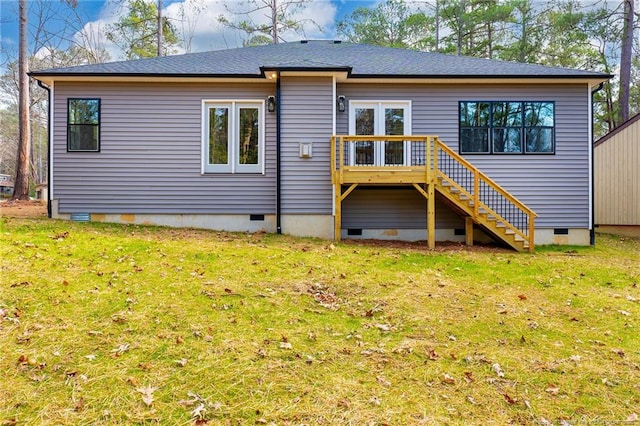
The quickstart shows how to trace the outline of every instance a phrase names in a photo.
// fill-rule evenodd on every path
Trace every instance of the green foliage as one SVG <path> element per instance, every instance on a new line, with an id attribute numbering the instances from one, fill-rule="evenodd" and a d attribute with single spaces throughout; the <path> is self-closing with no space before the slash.
<path id="1" fill-rule="evenodd" d="M 343 37 L 350 42 L 386 46 L 391 47 L 421 49 L 431 49 L 434 43 L 433 32 L 433 19 L 420 12 L 416 13 L 412 12 L 402 0 L 387 0 L 386 2 L 380 3 L 374 8 L 361 7 L 356 9 L 346 18 L 337 24 L 337 34 Z"/>
<path id="2" fill-rule="evenodd" d="M 144 0 L 128 0 L 126 6 L 129 12 L 121 17 L 118 21 L 108 27 L 106 37 L 122 49 L 127 59 L 145 58 L 157 56 L 158 10 L 155 2 L 148 2 Z M 163 55 L 171 54 L 178 43 L 178 34 L 176 28 L 167 18 L 162 17 L 162 33 L 163 37 L 162 48 Z"/>
<path id="3" fill-rule="evenodd" d="M 640 406 L 637 333 L 640 314 L 640 241 L 599 235 L 596 247 L 541 247 L 532 255 L 488 248 L 469 250 L 456 246 L 429 251 L 419 245 L 377 246 L 354 242 L 331 244 L 325 241 L 264 234 L 233 234 L 208 231 L 5 218 L 0 218 L 2 271 L 0 283 L 0 421 L 9 424 L 290 424 L 488 424 L 561 424 L 612 423 L 636 418 Z"/>

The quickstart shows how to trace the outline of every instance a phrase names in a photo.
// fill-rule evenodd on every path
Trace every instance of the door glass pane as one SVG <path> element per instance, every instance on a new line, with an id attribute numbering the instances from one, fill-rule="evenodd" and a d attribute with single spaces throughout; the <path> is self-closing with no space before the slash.
<path id="1" fill-rule="evenodd" d="M 402 108 L 385 108 L 385 135 L 404 135 L 404 114 L 405 110 Z M 385 142 L 385 165 L 402 165 L 404 162 L 404 142 Z"/>
<path id="2" fill-rule="evenodd" d="M 258 122 L 259 112 L 258 108 L 239 108 L 239 164 L 250 164 L 254 165 L 258 164 L 258 152 L 259 130 Z"/>
<path id="3" fill-rule="evenodd" d="M 375 135 L 375 110 L 372 108 L 356 108 L 355 113 L 355 135 Z M 371 141 L 361 141 L 355 143 L 355 165 L 370 165 L 374 164 L 374 143 Z"/>
<path id="4" fill-rule="evenodd" d="M 229 109 L 221 107 L 219 108 L 209 108 L 209 164 L 229 164 L 229 157 L 228 153 L 229 143 Z"/>

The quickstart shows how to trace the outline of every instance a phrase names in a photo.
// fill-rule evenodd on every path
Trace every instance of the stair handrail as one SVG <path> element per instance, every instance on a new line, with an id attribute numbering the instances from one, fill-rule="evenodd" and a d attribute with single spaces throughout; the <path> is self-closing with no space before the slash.
<path id="1" fill-rule="evenodd" d="M 474 216 L 478 217 L 478 210 L 481 204 L 490 213 L 523 238 L 529 242 L 530 251 L 533 248 L 534 218 L 539 216 L 531 209 L 471 163 L 457 153 L 436 137 L 434 147 L 434 158 L 438 157 L 437 149 L 440 149 L 472 173 L 474 178 L 474 190 L 472 195 L 474 203 Z M 480 180 L 484 182 L 518 209 L 528 216 L 528 228 L 525 233 L 517 227 L 512 225 L 510 221 L 504 218 L 492 208 L 480 200 L 479 185 Z M 456 182 L 439 169 L 435 171 L 437 174 L 446 176 L 448 180 Z"/>

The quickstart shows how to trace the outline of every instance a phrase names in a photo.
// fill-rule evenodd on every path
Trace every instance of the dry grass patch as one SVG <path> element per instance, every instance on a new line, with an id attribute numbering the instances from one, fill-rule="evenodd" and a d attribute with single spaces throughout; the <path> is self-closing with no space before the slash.
<path id="1" fill-rule="evenodd" d="M 7 424 L 205 424 L 516 424 L 612 422 L 638 419 L 640 400 L 640 358 L 637 327 L 640 314 L 640 241 L 602 236 L 595 248 L 542 247 L 533 255 L 496 250 L 467 251 L 456 248 L 431 252 L 414 247 L 344 244 L 263 234 L 251 235 L 175 229 L 6 218 L 1 221 L 0 344 L 0 422 Z"/>

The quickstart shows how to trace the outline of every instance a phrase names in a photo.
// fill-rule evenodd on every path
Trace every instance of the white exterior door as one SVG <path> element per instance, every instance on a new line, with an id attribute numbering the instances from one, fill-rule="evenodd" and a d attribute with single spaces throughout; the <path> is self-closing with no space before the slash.
<path id="1" fill-rule="evenodd" d="M 351 101 L 349 107 L 349 123 L 351 135 L 411 135 L 411 105 L 409 101 L 386 101 L 382 102 L 360 101 Z M 406 143 L 402 142 L 362 141 L 351 144 L 350 159 L 350 165 L 374 165 L 383 166 L 408 164 Z"/>

